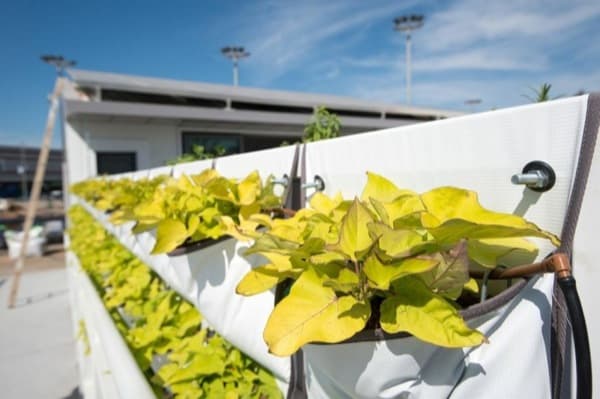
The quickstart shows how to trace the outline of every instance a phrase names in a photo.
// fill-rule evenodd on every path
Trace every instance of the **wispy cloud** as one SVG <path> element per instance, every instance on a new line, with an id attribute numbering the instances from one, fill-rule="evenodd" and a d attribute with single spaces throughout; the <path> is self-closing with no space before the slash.
<path id="1" fill-rule="evenodd" d="M 490 41 L 497 42 L 518 40 L 525 41 L 523 45 L 528 44 L 527 40 L 545 39 L 548 43 L 566 39 L 569 32 L 584 22 L 592 19 L 600 15 L 600 2 L 594 1 L 547 1 L 539 0 L 535 1 L 507 0 L 499 2 L 484 2 L 476 0 L 464 0 L 451 3 L 447 9 L 434 13 L 428 19 L 427 34 L 420 43 L 430 50 L 442 50 L 450 48 L 463 47 Z"/>
<path id="2" fill-rule="evenodd" d="M 259 5 L 259 11 L 251 21 L 247 21 L 243 35 L 249 38 L 248 47 L 252 49 L 253 55 L 248 62 L 248 68 L 252 68 L 255 75 L 260 75 L 263 80 L 272 80 L 283 74 L 304 68 L 312 62 L 321 62 L 327 58 L 340 56 L 340 50 L 352 44 L 352 37 L 365 31 L 369 25 L 382 19 L 387 20 L 397 12 L 415 3 L 415 1 L 408 1 L 400 3 L 392 3 L 379 1 L 365 2 L 351 2 L 336 0 L 324 2 L 311 0 L 301 2 L 279 1 L 270 1 Z"/>
<path id="3" fill-rule="evenodd" d="M 323 2 L 312 0 L 300 2 L 266 0 L 249 7 L 240 25 L 239 33 L 253 54 L 244 66 L 254 85 L 309 89 L 392 102 L 404 102 L 405 79 L 404 35 L 392 32 L 392 18 L 403 13 L 422 12 L 426 15 L 425 26 L 413 34 L 413 95 L 415 104 L 465 109 L 464 100 L 471 98 L 483 98 L 484 104 L 490 107 L 510 105 L 526 101 L 520 96 L 530 87 L 549 81 L 558 94 L 571 94 L 581 88 L 600 89 L 600 81 L 595 71 L 600 60 L 599 41 L 581 42 L 599 35 L 600 17 L 600 1 L 522 0 L 507 0 L 500 2 L 483 2 L 479 0 L 458 0 L 450 2 L 438 2 L 433 0 L 392 2 L 379 0 L 369 2 L 334 0 Z"/>

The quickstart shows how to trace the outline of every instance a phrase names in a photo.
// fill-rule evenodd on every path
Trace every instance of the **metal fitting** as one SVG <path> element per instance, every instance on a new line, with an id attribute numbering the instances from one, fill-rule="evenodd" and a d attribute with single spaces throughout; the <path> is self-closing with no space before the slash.
<path id="1" fill-rule="evenodd" d="M 531 190 L 539 192 L 544 192 L 550 190 L 554 185 L 556 180 L 556 176 L 554 171 L 550 165 L 542 161 L 533 161 L 524 166 L 522 173 L 516 174 L 511 177 L 512 184 L 525 185 Z"/>

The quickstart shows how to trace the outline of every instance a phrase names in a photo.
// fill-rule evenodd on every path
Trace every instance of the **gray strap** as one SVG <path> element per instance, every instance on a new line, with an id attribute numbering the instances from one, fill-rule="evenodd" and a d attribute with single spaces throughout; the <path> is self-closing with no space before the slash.
<path id="1" fill-rule="evenodd" d="M 307 182 L 306 169 L 306 159 L 307 147 L 306 143 L 303 143 L 302 150 L 301 163 L 300 172 L 301 184 L 305 184 Z M 306 199 L 305 190 L 301 190 L 301 196 L 300 203 L 302 209 L 306 206 Z"/>
<path id="2" fill-rule="evenodd" d="M 588 103 L 584 128 L 575 178 L 561 235 L 561 244 L 559 251 L 566 254 L 571 258 L 572 252 L 573 240 L 579 216 L 588 179 L 591 168 L 600 122 L 600 93 L 591 93 L 588 98 Z"/>
<path id="3" fill-rule="evenodd" d="M 600 122 L 600 93 L 591 93 L 588 98 L 586 117 L 574 182 L 561 234 L 561 245 L 558 251 L 566 254 L 572 259 L 573 241 L 594 154 Z M 570 361 L 571 343 L 571 337 L 565 300 L 561 290 L 556 282 L 553 289 L 551 351 L 552 387 L 554 399 L 570 396 L 570 369 L 567 365 Z"/>
<path id="4" fill-rule="evenodd" d="M 286 187 L 282 196 L 282 202 L 284 206 L 290 208 L 292 187 L 292 180 L 298 175 L 299 155 L 300 149 L 299 144 L 295 144 L 295 150 L 289 175 L 288 176 L 288 183 Z"/>

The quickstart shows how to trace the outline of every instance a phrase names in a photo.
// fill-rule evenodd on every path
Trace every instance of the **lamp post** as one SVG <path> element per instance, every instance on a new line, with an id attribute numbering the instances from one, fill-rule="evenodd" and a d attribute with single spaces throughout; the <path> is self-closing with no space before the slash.
<path id="1" fill-rule="evenodd" d="M 471 114 L 475 112 L 475 107 L 480 104 L 482 103 L 482 99 L 478 98 L 474 98 L 472 99 L 468 99 L 464 101 L 464 104 L 468 106 L 469 106 Z"/>
<path id="2" fill-rule="evenodd" d="M 245 51 L 244 47 L 238 46 L 228 46 L 222 48 L 221 52 L 226 58 L 230 59 L 233 63 L 233 85 L 238 87 L 238 63 L 240 59 L 246 58 L 251 55 L 249 52 Z"/>
<path id="3" fill-rule="evenodd" d="M 49 64 L 55 67 L 58 76 L 63 78 L 66 68 L 76 65 L 76 61 L 72 60 L 66 60 L 63 56 L 59 55 L 43 55 L 39 58 L 44 62 Z"/>
<path id="4" fill-rule="evenodd" d="M 397 31 L 404 32 L 406 35 L 406 90 L 407 104 L 411 104 L 411 32 L 422 27 L 424 23 L 424 15 L 413 14 L 398 17 L 394 19 L 394 30 Z"/>
<path id="5" fill-rule="evenodd" d="M 72 60 L 66 59 L 61 55 L 55 55 L 52 54 L 48 55 L 43 55 L 40 57 L 42 61 L 50 65 L 55 67 L 58 79 L 65 76 L 65 70 L 76 65 L 76 61 Z M 65 131 L 62 119 L 58 122 L 60 123 L 62 147 L 63 146 L 61 167 L 63 172 L 63 184 L 65 187 L 63 187 L 63 193 L 65 193 L 64 188 L 68 185 L 68 183 L 65 177 L 66 163 L 66 154 L 65 143 L 66 139 L 65 135 Z M 62 112 L 62 101 L 63 100 L 59 99 L 58 107 L 60 112 Z M 67 203 L 66 196 L 63 199 L 65 204 Z"/>

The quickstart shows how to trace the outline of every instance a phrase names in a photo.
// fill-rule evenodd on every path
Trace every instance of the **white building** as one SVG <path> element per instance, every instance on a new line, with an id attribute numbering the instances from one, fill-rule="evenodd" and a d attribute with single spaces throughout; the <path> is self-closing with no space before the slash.
<path id="1" fill-rule="evenodd" d="M 302 137 L 303 129 L 317 106 L 324 106 L 341 118 L 343 135 L 352 134 L 450 117 L 458 112 L 382 103 L 337 96 L 280 91 L 124 75 L 80 70 L 69 70 L 70 81 L 63 95 L 64 143 L 67 164 L 66 176 L 68 184 L 99 174 L 123 172 L 160 166 L 190 150 L 193 144 L 201 144 L 210 152 L 216 144 L 225 147 L 229 153 L 245 152 L 279 146 L 283 141 L 294 142 Z"/>

